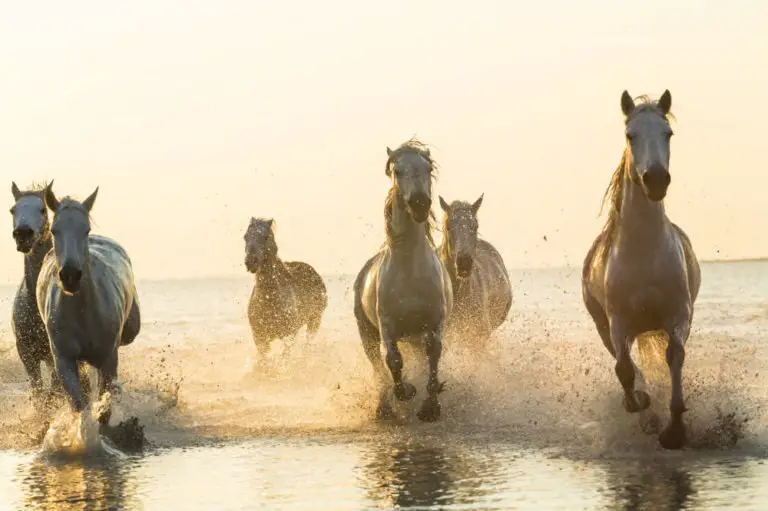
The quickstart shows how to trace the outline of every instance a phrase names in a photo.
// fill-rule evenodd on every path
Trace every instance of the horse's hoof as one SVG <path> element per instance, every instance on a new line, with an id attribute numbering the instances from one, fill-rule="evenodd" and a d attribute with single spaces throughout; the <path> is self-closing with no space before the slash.
<path id="1" fill-rule="evenodd" d="M 654 412 L 651 411 L 641 415 L 640 421 L 640 425 L 641 429 L 645 434 L 650 435 L 657 435 L 661 430 L 661 420 L 659 416 Z"/>
<path id="2" fill-rule="evenodd" d="M 650 397 L 645 391 L 635 390 L 634 393 L 634 399 L 630 401 L 625 394 L 623 398 L 623 405 L 626 411 L 630 413 L 636 413 L 644 410 L 649 407 L 651 402 Z"/>
<path id="3" fill-rule="evenodd" d="M 429 398 L 425 400 L 421 408 L 417 414 L 417 417 L 423 422 L 433 422 L 437 421 L 440 417 L 441 413 L 441 407 L 439 403 L 436 399 Z"/>
<path id="4" fill-rule="evenodd" d="M 416 395 L 417 391 L 415 386 L 407 382 L 403 381 L 399 385 L 395 385 L 394 392 L 395 397 L 400 401 L 409 401 Z"/>
<path id="5" fill-rule="evenodd" d="M 385 404 L 381 403 L 377 408 L 375 414 L 375 421 L 389 421 L 395 418 L 394 412 L 392 408 L 389 404 Z"/>
<path id="6" fill-rule="evenodd" d="M 662 447 L 666 449 L 674 450 L 682 448 L 686 442 L 686 430 L 682 420 L 673 421 L 669 423 L 659 436 L 659 442 Z"/>

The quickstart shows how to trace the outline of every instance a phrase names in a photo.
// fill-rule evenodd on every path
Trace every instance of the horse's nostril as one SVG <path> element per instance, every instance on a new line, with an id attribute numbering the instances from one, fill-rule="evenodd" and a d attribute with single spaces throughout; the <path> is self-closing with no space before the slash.
<path id="1" fill-rule="evenodd" d="M 27 239 L 31 237 L 34 233 L 32 229 L 27 227 L 19 227 L 13 230 L 13 237 L 16 239 Z"/>

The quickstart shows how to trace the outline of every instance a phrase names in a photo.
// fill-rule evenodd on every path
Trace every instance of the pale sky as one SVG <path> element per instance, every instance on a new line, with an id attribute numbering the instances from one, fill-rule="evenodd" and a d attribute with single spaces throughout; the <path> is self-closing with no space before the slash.
<path id="1" fill-rule="evenodd" d="M 281 257 L 308 261 L 324 273 L 355 272 L 383 241 L 383 200 L 390 183 L 383 173 L 387 145 L 395 146 L 415 134 L 430 146 L 441 169 L 433 200 L 440 217 L 437 192 L 448 200 L 485 198 L 480 214 L 481 234 L 500 249 L 509 268 L 580 264 L 601 224 L 597 216 L 602 195 L 625 145 L 619 99 L 625 87 L 633 96 L 671 91 L 675 116 L 671 166 L 672 182 L 666 203 L 669 216 L 689 233 L 700 259 L 768 256 L 765 143 L 768 138 L 768 2 L 656 1 L 639 4 L 613 1 L 412 1 L 364 2 L 360 0 L 49 2 L 3 2 L 0 19 L 0 195 L 10 209 L 12 179 L 23 189 L 32 181 L 55 179 L 55 192 L 84 198 L 98 185 L 94 231 L 115 238 L 129 250 L 138 279 L 244 275 L 242 236 L 251 216 L 275 217 Z M 0 234 L 0 283 L 15 283 L 21 276 L 22 256 L 14 250 L 9 213 Z"/>

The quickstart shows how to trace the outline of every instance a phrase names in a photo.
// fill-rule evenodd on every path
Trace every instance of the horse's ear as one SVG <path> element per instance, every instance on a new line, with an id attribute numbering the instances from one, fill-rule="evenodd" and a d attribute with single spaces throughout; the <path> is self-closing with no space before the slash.
<path id="1" fill-rule="evenodd" d="M 666 89 L 660 98 L 657 104 L 658 108 L 662 111 L 664 115 L 668 114 L 671 108 L 671 102 L 672 100 L 670 90 Z"/>
<path id="2" fill-rule="evenodd" d="M 87 198 L 84 200 L 82 204 L 89 213 L 92 209 L 96 199 L 99 190 L 98 186 L 93 193 Z"/>
<path id="3" fill-rule="evenodd" d="M 476 215 L 478 211 L 482 204 L 484 196 L 484 193 L 473 203 L 472 208 L 473 215 Z"/>
<path id="4" fill-rule="evenodd" d="M 12 182 L 12 192 L 14 199 L 14 200 L 18 200 L 21 196 L 22 193 L 18 187 L 15 182 Z"/>
<path id="5" fill-rule="evenodd" d="M 270 229 L 274 229 L 275 225 L 274 219 L 272 218 L 266 221 L 267 225 Z"/>
<path id="6" fill-rule="evenodd" d="M 624 90 L 621 96 L 621 105 L 622 111 L 625 116 L 629 116 L 630 113 L 634 110 L 635 106 L 634 100 L 632 98 L 629 94 L 627 90 Z"/>
<path id="7" fill-rule="evenodd" d="M 391 157 L 393 155 L 394 151 L 392 151 L 387 145 L 386 149 L 388 158 L 389 157 Z"/>
<path id="8" fill-rule="evenodd" d="M 45 202 L 48 208 L 55 213 L 58 209 L 60 205 L 59 201 L 56 197 L 53 191 L 52 186 L 52 181 L 46 188 L 44 194 Z"/>
<path id="9" fill-rule="evenodd" d="M 446 201 L 444 200 L 442 196 L 439 196 L 439 201 L 440 205 L 444 212 L 449 212 L 450 208 L 450 207 Z"/>

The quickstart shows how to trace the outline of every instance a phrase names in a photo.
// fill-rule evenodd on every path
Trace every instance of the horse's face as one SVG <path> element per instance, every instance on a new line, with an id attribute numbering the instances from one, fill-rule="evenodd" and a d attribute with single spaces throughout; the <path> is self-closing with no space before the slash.
<path id="1" fill-rule="evenodd" d="M 474 265 L 478 235 L 478 226 L 477 213 L 482 203 L 483 195 L 475 203 L 469 204 L 465 202 L 455 201 L 450 205 L 441 197 L 439 198 L 441 207 L 444 211 L 446 216 L 445 223 L 445 241 L 455 268 L 456 275 L 460 278 L 465 278 L 470 275 Z"/>
<path id="2" fill-rule="evenodd" d="M 33 194 L 25 194 L 19 190 L 14 182 L 12 188 L 15 203 L 10 211 L 13 217 L 13 229 L 12 233 L 18 251 L 28 255 L 35 245 L 48 235 L 48 216 L 42 192 L 37 192 Z"/>
<path id="3" fill-rule="evenodd" d="M 414 222 L 421 223 L 428 220 L 431 209 L 432 168 L 427 156 L 417 152 L 404 152 L 393 158 L 394 152 L 386 148 L 391 160 L 388 170 L 399 193 L 406 205 L 407 210 Z"/>
<path id="4" fill-rule="evenodd" d="M 51 229 L 58 272 L 58 283 L 66 294 L 76 294 L 80 289 L 83 273 L 89 261 L 88 238 L 91 228 L 89 214 L 93 206 L 99 188 L 82 203 L 67 198 L 59 202 L 51 191 L 47 190 L 45 196 L 47 205 L 54 213 Z"/>
<path id="5" fill-rule="evenodd" d="M 670 152 L 670 142 L 673 132 L 666 117 L 671 107 L 671 95 L 667 89 L 661 97 L 655 107 L 641 106 L 636 112 L 634 102 L 627 92 L 623 93 L 621 102 L 623 111 L 626 118 L 626 138 L 633 165 L 637 172 L 632 181 L 641 183 L 645 194 L 651 201 L 661 201 L 665 196 L 672 177 L 669 172 Z"/>
<path id="6" fill-rule="evenodd" d="M 277 246 L 273 230 L 274 222 L 273 218 L 268 220 L 251 218 L 248 228 L 244 236 L 245 244 L 245 266 L 250 273 L 254 273 L 266 262 L 273 259 L 277 254 Z"/>

